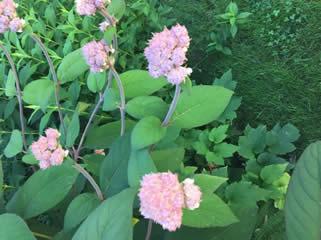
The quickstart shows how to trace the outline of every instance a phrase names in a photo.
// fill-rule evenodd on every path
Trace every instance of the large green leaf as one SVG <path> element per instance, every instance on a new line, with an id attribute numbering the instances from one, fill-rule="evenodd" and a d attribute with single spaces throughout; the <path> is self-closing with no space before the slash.
<path id="1" fill-rule="evenodd" d="M 147 96 L 157 91 L 169 83 L 164 79 L 166 78 L 156 78 L 151 77 L 147 71 L 139 70 L 132 70 L 124 73 L 120 75 L 121 80 L 125 91 L 125 94 L 126 98 L 133 98 L 139 96 Z M 117 90 L 117 86 L 114 80 L 113 82 L 113 88 Z"/>
<path id="2" fill-rule="evenodd" d="M 22 136 L 21 132 L 18 130 L 13 130 L 8 144 L 4 150 L 4 153 L 7 158 L 10 158 L 15 156 L 22 151 L 23 147 Z"/>
<path id="3" fill-rule="evenodd" d="M 107 240 L 111 239 L 124 240 L 129 240 L 133 238 L 132 214 L 133 210 L 133 204 L 137 189 L 126 189 L 120 193 L 106 200 L 94 211 L 90 215 L 80 227 L 72 239 L 73 240 Z"/>
<path id="4" fill-rule="evenodd" d="M 199 208 L 192 210 L 184 209 L 183 218 L 183 225 L 191 227 L 201 228 L 218 227 L 223 227 L 238 222 L 238 218 L 234 214 L 228 205 L 221 200 L 217 195 L 208 193 L 203 193 L 201 203 Z"/>
<path id="5" fill-rule="evenodd" d="M 139 119 L 150 116 L 154 116 L 159 118 L 162 119 L 164 118 L 168 110 L 168 106 L 161 98 L 154 96 L 141 96 L 133 99 L 128 102 L 126 106 L 126 112 L 133 117 Z"/>
<path id="6" fill-rule="evenodd" d="M 75 111 L 72 118 L 70 123 L 69 124 L 67 129 L 66 144 L 67 147 L 71 147 L 75 142 L 79 134 L 80 128 L 80 126 L 79 115 L 77 111 Z"/>
<path id="7" fill-rule="evenodd" d="M 12 97 L 16 95 L 16 91 L 15 80 L 12 70 L 10 70 L 8 74 L 8 75 L 5 87 L 5 95 L 8 97 Z"/>
<path id="8" fill-rule="evenodd" d="M 289 240 L 301 240 L 305 239 L 314 240 L 321 240 L 321 234 L 320 230 L 321 224 L 321 207 L 320 209 L 321 201 L 321 141 L 309 145 L 300 158 L 292 176 L 288 189 L 285 207 L 287 236 Z"/>
<path id="9" fill-rule="evenodd" d="M 114 141 L 119 137 L 120 133 L 121 123 L 120 121 L 115 121 L 117 122 L 112 122 L 107 124 L 92 128 L 88 133 L 85 143 L 85 147 L 92 149 L 101 149 L 110 148 Z M 132 130 L 136 123 L 130 120 L 126 120 L 126 132 L 128 132 Z"/>
<path id="10" fill-rule="evenodd" d="M 101 166 L 100 173 L 100 186 L 106 197 L 109 197 L 116 194 L 125 189 L 128 188 L 128 174 L 127 170 L 131 152 L 130 134 L 125 134 L 125 135 L 117 139 L 113 144 L 108 155 L 103 162 Z"/>
<path id="11" fill-rule="evenodd" d="M 133 149 L 142 149 L 151 145 L 155 144 L 161 140 L 166 134 L 166 128 L 162 126 L 162 123 L 157 117 L 151 116 L 149 117 L 144 118 L 137 123 L 133 130 L 131 138 L 131 142 Z"/>
<path id="12" fill-rule="evenodd" d="M 12 214 L 3 214 L 1 215 L 0 216 L 0 239 L 3 240 L 36 240 L 32 233 L 29 229 L 27 225 L 21 218 L 16 215 Z"/>
<path id="13" fill-rule="evenodd" d="M 4 175 L 3 175 L 2 160 L 2 156 L 0 156 L 0 202 L 1 204 L 3 193 L 3 182 L 4 178 L 3 180 Z"/>
<path id="14" fill-rule="evenodd" d="M 178 148 L 172 148 L 157 150 L 156 150 L 150 153 L 158 171 L 161 172 L 166 172 L 170 171 L 173 172 L 177 172 L 179 171 L 184 158 L 185 153 L 185 149 L 184 148 L 180 148 L 176 147 Z"/>
<path id="15" fill-rule="evenodd" d="M 94 193 L 83 193 L 75 198 L 70 204 L 66 212 L 64 219 L 64 230 L 70 230 L 79 225 L 82 221 L 86 219 L 89 214 L 100 204 L 100 201 Z"/>
<path id="16" fill-rule="evenodd" d="M 49 103 L 53 103 L 54 99 L 53 97 L 54 95 L 54 82 L 48 79 L 42 79 L 40 80 L 36 80 L 31 82 L 24 88 L 23 93 L 23 100 L 28 104 L 39 106 L 43 108 L 45 108 Z"/>
<path id="17" fill-rule="evenodd" d="M 108 11 L 111 15 L 115 16 L 118 20 L 124 15 L 126 8 L 126 4 L 124 0 L 112 0 L 108 7 Z"/>
<path id="18" fill-rule="evenodd" d="M 63 59 L 57 71 L 58 79 L 63 83 L 69 82 L 74 80 L 85 72 L 89 67 L 86 62 L 84 58 L 82 53 L 82 49 L 79 49 L 72 52 L 63 58 Z"/>
<path id="19" fill-rule="evenodd" d="M 66 197 L 76 180 L 78 173 L 69 163 L 65 163 L 65 164 L 42 171 L 38 171 L 29 178 L 25 184 L 21 187 L 19 189 L 11 199 L 6 206 L 7 212 L 15 213 L 19 215 L 25 219 L 31 218 L 43 213 L 57 205 L 61 201 Z"/>
<path id="20" fill-rule="evenodd" d="M 170 123 L 182 128 L 193 128 L 205 125 L 215 120 L 220 116 L 227 106 L 233 93 L 232 91 L 222 87 L 218 86 L 207 86 L 195 86 L 191 88 L 191 91 L 186 91 L 182 93 L 180 98 L 176 109 L 172 119 Z"/>
<path id="21" fill-rule="evenodd" d="M 149 153 L 149 149 L 141 149 L 143 150 L 132 151 L 129 162 L 128 169 L 128 175 L 129 185 L 132 187 L 136 187 L 140 185 L 141 178 L 146 174 L 152 173 L 153 172 L 157 172 L 157 170 L 153 161 Z"/>

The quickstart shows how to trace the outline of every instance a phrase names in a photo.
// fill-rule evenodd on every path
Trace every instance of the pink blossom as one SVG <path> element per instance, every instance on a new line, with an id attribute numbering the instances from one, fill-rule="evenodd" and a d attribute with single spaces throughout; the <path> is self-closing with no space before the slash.
<path id="1" fill-rule="evenodd" d="M 191 210 L 193 210 L 199 208 L 201 200 L 202 194 L 200 188 L 196 185 L 195 184 L 193 179 L 188 178 L 183 181 L 183 188 L 185 199 L 185 203 L 187 208 Z"/>
<path id="2" fill-rule="evenodd" d="M 95 154 L 100 155 L 101 155 L 105 156 L 105 152 L 104 149 L 96 149 L 95 152 Z"/>
<path id="3" fill-rule="evenodd" d="M 53 166 L 61 165 L 64 159 L 68 153 L 67 152 L 63 150 L 61 146 L 60 145 L 57 149 L 52 152 L 50 159 L 50 164 Z"/>
<path id="4" fill-rule="evenodd" d="M 9 28 L 10 20 L 7 16 L 1 15 L 0 18 L 0 33 L 2 33 L 6 32 Z"/>
<path id="5" fill-rule="evenodd" d="M 156 173 L 148 174 L 144 176 L 141 183 L 141 187 L 139 192 L 139 196 L 141 204 L 140 211 L 145 218 L 151 219 L 157 223 L 159 223 L 165 229 L 170 231 L 174 231 L 180 227 L 182 223 L 182 209 L 184 205 L 184 194 L 181 186 L 178 180 L 177 174 L 170 173 Z"/>
<path id="6" fill-rule="evenodd" d="M 39 162 L 39 167 L 42 169 L 46 169 L 52 166 L 61 165 L 63 162 L 64 158 L 68 155 L 68 151 L 66 151 L 60 146 L 59 141 L 60 133 L 55 129 L 50 128 L 45 131 L 46 135 L 46 137 L 41 135 L 37 142 L 32 143 L 31 148 L 32 153 Z"/>
<path id="7" fill-rule="evenodd" d="M 23 30 L 23 28 L 25 24 L 25 20 L 18 18 L 14 18 L 10 23 L 9 28 L 10 26 L 11 31 L 16 32 L 22 32 Z"/>
<path id="8" fill-rule="evenodd" d="M 148 68 L 151 75 L 156 78 L 162 76 L 167 77 L 168 81 L 173 84 L 179 84 L 184 81 L 186 77 L 192 73 L 192 69 L 182 66 L 187 62 L 186 54 L 190 44 L 190 40 L 191 40 L 185 27 L 178 24 L 170 29 L 165 28 L 162 32 L 154 34 L 152 39 L 149 42 L 149 46 L 145 50 L 145 56 L 148 61 Z"/>
<path id="9" fill-rule="evenodd" d="M 104 21 L 99 24 L 99 28 L 101 32 L 105 32 L 106 30 L 110 25 L 110 23 L 108 21 Z"/>
<path id="10" fill-rule="evenodd" d="M 0 33 L 3 33 L 9 30 L 9 29 L 14 32 L 22 32 L 25 22 L 24 20 L 17 17 L 17 11 L 16 13 L 17 4 L 15 4 L 13 0 L 4 0 L 0 2 Z"/>
<path id="11" fill-rule="evenodd" d="M 109 56 L 113 53 L 113 49 L 107 45 L 104 41 L 92 41 L 83 46 L 82 51 L 84 56 L 87 63 L 90 67 L 90 70 L 95 73 L 104 71 L 105 70 L 109 68 L 110 61 Z"/>
<path id="12" fill-rule="evenodd" d="M 79 15 L 86 15 L 88 16 L 93 15 L 95 14 L 97 10 L 104 8 L 106 3 L 106 0 L 76 0 L 76 11 L 77 11 Z"/>

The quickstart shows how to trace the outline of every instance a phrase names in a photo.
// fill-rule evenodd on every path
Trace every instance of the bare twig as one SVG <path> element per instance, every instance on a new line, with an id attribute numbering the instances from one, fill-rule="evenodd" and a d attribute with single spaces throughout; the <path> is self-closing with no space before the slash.
<path id="1" fill-rule="evenodd" d="M 106 92 L 110 87 L 112 79 L 112 75 L 111 71 L 109 71 L 107 83 L 105 89 L 103 93 L 99 93 L 99 99 L 93 111 L 90 116 L 85 128 L 81 137 L 79 144 L 77 148 L 74 152 L 74 157 L 76 161 L 78 160 L 81 149 L 88 131 L 93 120 L 100 107 L 104 100 L 104 96 Z"/>
<path id="2" fill-rule="evenodd" d="M 116 24 L 116 19 L 115 19 L 111 16 L 109 14 L 106 9 L 101 9 L 100 12 L 101 14 L 110 25 L 111 26 L 115 26 Z M 114 34 L 113 39 L 113 47 L 115 50 L 115 60 L 117 57 L 118 43 L 117 36 L 118 35 Z"/>
<path id="3" fill-rule="evenodd" d="M 120 78 L 117 72 L 113 66 L 110 66 L 111 71 L 113 74 L 116 80 L 117 85 L 119 90 L 120 98 L 120 100 L 121 102 L 119 107 L 121 116 L 121 131 L 120 135 L 123 136 L 125 132 L 126 125 L 125 118 L 125 104 L 126 106 L 125 98 L 125 94 L 123 86 Z"/>
<path id="4" fill-rule="evenodd" d="M 96 193 L 98 198 L 102 201 L 104 200 L 104 198 L 103 194 L 98 185 L 93 178 L 82 166 L 75 162 L 74 163 L 73 167 L 77 170 L 87 179 L 94 189 Z"/>
<path id="5" fill-rule="evenodd" d="M 0 43 L 0 48 L 2 49 L 8 60 L 11 67 L 12 72 L 15 79 L 16 91 L 16 95 L 18 100 L 19 110 L 20 121 L 22 137 L 24 148 L 26 150 L 28 149 L 27 144 L 25 136 L 26 130 L 25 132 L 24 115 L 23 111 L 22 92 L 20 87 L 20 83 L 17 71 L 13 60 L 10 54 L 6 48 L 1 44 Z"/>
<path id="6" fill-rule="evenodd" d="M 149 220 L 148 223 L 147 231 L 146 235 L 145 240 L 150 240 L 150 238 L 151 236 L 153 223 L 152 220 Z"/>
<path id="7" fill-rule="evenodd" d="M 181 86 L 178 84 L 177 83 L 175 90 L 175 94 L 171 104 L 168 112 L 162 124 L 162 126 L 167 126 L 169 123 L 175 111 L 180 95 L 181 90 Z"/>
<path id="8" fill-rule="evenodd" d="M 50 57 L 45 45 L 43 44 L 41 40 L 36 34 L 32 33 L 31 35 L 30 33 L 31 38 L 38 44 L 42 51 L 49 65 L 51 74 L 53 79 L 55 83 L 55 99 L 57 107 L 57 109 L 60 121 L 62 125 L 65 134 L 66 136 L 66 129 L 63 118 L 64 119 L 61 109 L 59 96 L 60 82 L 58 79 L 55 69 L 54 65 Z"/>

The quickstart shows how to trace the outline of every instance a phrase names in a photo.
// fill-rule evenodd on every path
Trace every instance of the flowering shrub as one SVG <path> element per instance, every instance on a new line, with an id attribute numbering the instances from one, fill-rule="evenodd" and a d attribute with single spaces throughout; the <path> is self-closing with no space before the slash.
<path id="1" fill-rule="evenodd" d="M 4 214 L 0 215 L 0 239 L 71 239 L 75 240 L 104 239 L 171 239 L 216 239 L 234 239 L 237 231 L 239 239 L 250 239 L 257 225 L 254 217 L 261 209 L 272 201 L 272 210 L 283 209 L 284 199 L 290 176 L 287 172 L 293 167 L 282 158 L 295 150 L 293 143 L 300 135 L 293 125 L 277 126 L 270 131 L 263 127 L 254 128 L 248 127 L 238 141 L 233 140 L 228 131 L 242 99 L 233 94 L 236 86 L 230 70 L 210 85 L 196 85 L 190 80 L 192 69 L 188 67 L 187 54 L 191 39 L 186 27 L 177 23 L 157 33 L 149 34 L 151 40 L 145 39 L 146 46 L 144 53 L 149 67 L 119 72 L 125 65 L 121 64 L 123 58 L 118 29 L 126 12 L 126 3 L 122 0 L 102 1 L 94 0 L 80 0 L 64 5 L 56 1 L 47 6 L 37 1 L 39 8 L 45 7 L 46 23 L 39 21 L 35 8 L 21 1 L 24 7 L 20 10 L 13 1 L 3 0 L 0 4 L 1 49 L 5 60 L 0 66 L 5 79 L 1 79 L 1 92 L 6 99 L 1 101 L 0 120 L 1 139 L 0 148 L 3 153 L 3 160 L 0 173 L 0 196 Z M 67 24 L 57 24 L 58 17 L 66 17 Z M 62 13 L 55 15 L 58 5 Z M 26 20 L 19 19 L 16 10 L 21 12 L 20 16 Z M 46 35 L 46 28 L 54 29 Z"/>

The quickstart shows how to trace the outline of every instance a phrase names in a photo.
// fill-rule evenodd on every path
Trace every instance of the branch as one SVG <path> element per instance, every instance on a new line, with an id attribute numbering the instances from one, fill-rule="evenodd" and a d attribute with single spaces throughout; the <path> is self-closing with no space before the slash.
<path id="1" fill-rule="evenodd" d="M 98 198 L 102 201 L 104 200 L 103 194 L 98 185 L 93 178 L 82 166 L 75 162 L 74 163 L 73 167 L 81 173 L 89 182 L 92 186 L 96 192 Z"/>
<path id="2" fill-rule="evenodd" d="M 149 220 L 148 223 L 147 231 L 146 235 L 145 240 L 150 240 L 150 238 L 151 236 L 153 223 L 152 220 Z"/>
<path id="3" fill-rule="evenodd" d="M 109 88 L 111 84 L 112 78 L 113 75 L 112 75 L 111 71 L 109 71 L 107 84 L 105 88 L 104 93 L 99 93 L 99 99 L 93 111 L 90 116 L 85 128 L 82 135 L 77 149 L 74 153 L 74 157 L 76 161 L 78 160 L 80 151 L 84 142 L 86 136 L 92 122 L 95 116 L 104 100 L 104 96 L 106 92 Z"/>
<path id="4" fill-rule="evenodd" d="M 0 43 L 0 48 L 2 49 L 8 60 L 11 67 L 12 72 L 15 79 L 16 88 L 16 92 L 19 108 L 19 112 L 21 129 L 23 144 L 26 151 L 28 149 L 26 140 L 25 136 L 25 132 L 24 115 L 23 111 L 22 92 L 20 87 L 20 83 L 16 68 L 13 60 L 6 48 L 1 44 Z"/>
<path id="5" fill-rule="evenodd" d="M 120 78 L 117 72 L 114 67 L 115 66 L 110 66 L 111 71 L 113 74 L 116 80 L 117 85 L 119 90 L 120 98 L 121 103 L 119 107 L 121 116 L 121 131 L 120 135 L 123 136 L 125 132 L 126 125 L 125 118 L 125 104 L 126 106 L 125 98 L 125 94 L 123 86 Z"/>
<path id="6" fill-rule="evenodd" d="M 65 136 L 67 132 L 66 129 L 63 118 L 64 119 L 61 109 L 59 96 L 60 82 L 58 79 L 55 69 L 54 65 L 50 57 L 45 45 L 44 45 L 39 37 L 33 33 L 29 35 L 31 36 L 31 38 L 38 44 L 42 51 L 49 65 L 51 74 L 56 86 L 55 87 L 55 99 L 57 107 L 59 118 L 63 128 L 65 134 Z"/>
<path id="7" fill-rule="evenodd" d="M 175 94 L 171 104 L 168 112 L 162 124 L 162 126 L 167 126 L 169 123 L 175 111 L 180 95 L 181 90 L 181 86 L 178 84 L 177 83 L 175 90 Z"/>

